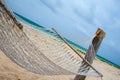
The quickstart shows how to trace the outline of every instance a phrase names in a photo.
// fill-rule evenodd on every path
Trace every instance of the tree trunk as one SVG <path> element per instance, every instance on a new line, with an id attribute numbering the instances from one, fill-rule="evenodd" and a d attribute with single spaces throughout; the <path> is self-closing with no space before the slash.
<path id="1" fill-rule="evenodd" d="M 96 36 L 93 38 L 92 43 L 89 47 L 89 48 L 85 56 L 85 59 L 91 64 L 92 64 L 97 52 L 102 41 L 105 35 L 105 32 L 99 28 L 98 29 L 96 33 Z M 80 75 L 76 75 L 74 79 L 75 80 L 85 80 L 86 76 Z M 84 71 L 87 72 L 88 72 L 90 68 L 90 66 L 85 63 L 87 62 L 83 61 L 80 67 L 80 68 L 85 66 L 86 64 L 87 66 L 88 67 L 84 67 L 88 69 Z"/>

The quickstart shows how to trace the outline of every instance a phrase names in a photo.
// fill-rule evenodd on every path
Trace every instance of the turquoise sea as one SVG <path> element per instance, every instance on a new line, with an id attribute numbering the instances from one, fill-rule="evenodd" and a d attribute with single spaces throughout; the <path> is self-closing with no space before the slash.
<path id="1" fill-rule="evenodd" d="M 14 12 L 14 14 L 15 14 L 18 21 L 19 21 L 19 20 L 28 24 L 39 30 L 40 30 L 48 34 L 58 38 L 59 39 L 60 39 L 52 30 L 48 29 L 47 29 L 43 26 L 39 25 L 36 23 L 30 20 L 25 17 L 18 14 L 19 13 Z M 69 40 L 66 38 L 64 39 L 72 46 L 76 48 L 78 49 L 76 50 L 82 51 L 80 52 L 86 53 L 87 49 L 83 47 L 82 46 L 75 43 L 70 40 Z M 106 59 L 99 55 L 96 55 L 97 58 L 115 67 L 120 69 L 120 66 Z"/>

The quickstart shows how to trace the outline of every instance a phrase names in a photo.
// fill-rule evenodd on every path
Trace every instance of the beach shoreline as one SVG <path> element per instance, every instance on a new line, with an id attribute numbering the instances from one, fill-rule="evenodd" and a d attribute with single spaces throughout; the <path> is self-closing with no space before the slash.
<path id="1" fill-rule="evenodd" d="M 40 25 L 39 25 L 36 23 L 20 15 L 15 12 L 14 13 L 16 16 L 17 20 L 24 24 L 24 23 L 30 26 L 35 29 L 39 30 L 41 32 L 45 33 L 45 34 L 56 38 L 57 39 L 61 40 L 61 39 L 57 37 L 59 36 L 56 37 L 54 33 L 49 29 L 48 30 L 44 27 Z M 87 50 L 88 49 L 86 49 L 81 46 L 80 46 L 73 42 L 67 39 L 65 40 L 75 49 L 79 52 L 85 54 Z M 120 69 L 120 66 L 108 60 L 97 54 L 96 53 L 96 58 L 102 61 L 107 63 L 108 64 L 117 68 Z"/>
<path id="2" fill-rule="evenodd" d="M 33 73 L 24 69 L 20 67 L 9 59 L 9 58 L 5 56 L 5 55 L 1 50 L 0 53 L 0 80 L 7 80 L 5 79 L 14 80 L 18 80 L 16 79 L 25 80 L 73 80 L 75 75 L 62 75 L 56 76 L 58 75 L 49 76 L 45 76 Z M 108 64 L 97 59 L 95 59 L 93 65 L 94 66 L 103 74 L 103 80 L 119 80 L 120 78 L 120 70 L 112 66 L 108 65 Z M 39 34 L 43 34 L 43 33 L 37 30 L 26 24 L 21 23 L 24 25 L 24 31 L 28 36 L 29 34 L 29 37 L 37 42 L 38 42 L 39 38 L 38 34 L 39 36 Z M 102 78 L 97 77 L 89 76 L 85 79 L 88 80 L 99 80 Z M 50 37 L 52 36 L 46 35 Z"/>
<path id="3" fill-rule="evenodd" d="M 20 67 L 9 59 L 1 50 L 0 52 L 0 80 L 4 80 L 8 79 L 11 80 L 73 80 L 75 75 L 61 75 L 45 76 L 33 73 L 24 69 Z M 95 59 L 93 65 L 94 66 L 103 74 L 103 80 L 119 80 L 120 78 L 120 70 L 112 66 L 108 65 L 108 64 L 97 59 Z M 24 29 L 23 29 L 24 31 L 29 37 L 30 38 L 36 42 L 39 42 L 40 36 L 41 36 L 45 33 L 39 31 L 32 27 L 24 23 L 21 23 L 24 25 Z M 89 76 L 85 79 L 88 80 L 99 80 L 102 78 L 97 77 Z M 54 39 L 54 38 L 48 35 L 44 34 L 47 36 L 49 36 L 49 37 Z"/>
<path id="4" fill-rule="evenodd" d="M 33 23 L 29 20 L 27 23 L 24 18 L 22 23 L 22 19 L 17 21 L 15 17 L 11 14 L 10 15 L 9 11 L 3 4 L 4 11 L 7 12 L 6 15 L 4 15 L 5 13 L 3 12 L 1 12 L 0 27 L 1 38 L 0 55 L 0 80 L 74 80 L 75 75 L 77 74 L 83 75 L 87 75 L 86 80 L 101 80 L 101 77 L 100 77 L 98 73 L 102 73 L 103 77 L 102 78 L 104 80 L 119 80 L 120 78 L 120 70 L 104 62 L 97 59 L 95 59 L 92 65 L 95 69 L 91 68 L 90 69 L 88 72 L 84 73 L 82 71 L 78 73 L 78 68 L 79 70 L 82 61 L 83 61 L 74 51 L 70 49 L 70 47 L 65 44 L 56 34 L 48 29 L 48 30 L 41 26 L 35 23 Z M 76 49 L 77 49 L 79 53 L 83 58 L 84 56 L 84 49 L 81 47 L 79 52 L 79 48 L 73 44 L 72 46 Z M 71 72 L 75 74 L 70 74 Z M 70 44 L 69 40 L 68 41 Z"/>

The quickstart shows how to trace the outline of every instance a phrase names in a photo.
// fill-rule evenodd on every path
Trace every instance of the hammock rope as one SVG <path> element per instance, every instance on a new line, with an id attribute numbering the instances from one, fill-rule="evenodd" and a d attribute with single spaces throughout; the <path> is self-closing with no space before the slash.
<path id="1" fill-rule="evenodd" d="M 10 14 L 10 10 L 8 14 L 8 12 L 5 6 L 2 1 L 3 0 L 0 0 L 0 49 L 14 62 L 24 68 L 35 73 L 41 74 L 44 75 L 72 75 L 70 74 L 79 75 L 89 75 L 100 76 L 101 78 L 101 73 L 98 72 L 95 68 L 91 66 L 89 62 L 87 62 L 82 56 L 81 59 L 78 55 L 80 54 L 76 54 L 75 51 L 71 50 L 71 48 L 62 41 L 55 38 L 55 40 L 53 39 L 52 38 L 51 41 L 48 40 L 49 36 L 44 34 L 40 34 L 43 35 L 40 40 L 39 43 L 40 48 L 36 45 L 34 41 L 32 41 L 29 37 L 21 28 L 18 21 L 16 24 L 16 20 L 14 16 L 11 17 Z M 88 67 L 89 65 L 90 70 L 86 72 L 85 70 L 89 69 L 87 68 L 85 68 L 86 65 L 84 67 L 80 67 L 82 63 L 82 61 L 85 61 L 85 63 Z M 52 40 L 54 43 L 53 42 L 51 43 Z"/>

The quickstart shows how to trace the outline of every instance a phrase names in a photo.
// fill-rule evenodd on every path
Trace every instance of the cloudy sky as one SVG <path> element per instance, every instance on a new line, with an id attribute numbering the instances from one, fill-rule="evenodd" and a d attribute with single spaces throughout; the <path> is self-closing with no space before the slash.
<path id="1" fill-rule="evenodd" d="M 99 55 L 107 59 L 116 64 L 120 65 L 120 22 L 120 0 L 5 0 L 10 8 L 15 12 L 37 23 L 45 27 L 49 28 L 53 27 L 59 31 L 63 36 L 67 38 L 84 47 L 88 47 L 92 38 L 98 27 L 102 28 L 106 33 L 107 34 L 99 50 L 98 55 Z"/>

